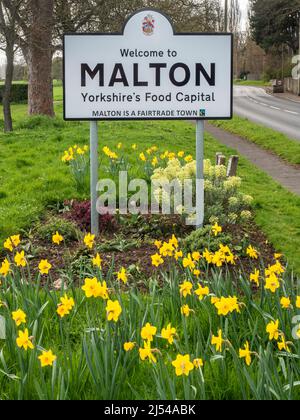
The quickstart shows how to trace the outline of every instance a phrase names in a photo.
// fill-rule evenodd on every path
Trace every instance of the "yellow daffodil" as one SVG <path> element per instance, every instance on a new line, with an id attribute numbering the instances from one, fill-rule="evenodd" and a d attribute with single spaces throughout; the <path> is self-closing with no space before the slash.
<path id="1" fill-rule="evenodd" d="M 4 248 L 10 251 L 11 253 L 13 250 L 13 246 L 12 242 L 10 238 L 8 238 L 4 243 Z"/>
<path id="2" fill-rule="evenodd" d="M 222 227 L 217 224 L 219 223 L 214 223 L 216 224 L 212 227 L 212 231 L 215 236 L 218 236 L 218 234 L 222 233 Z"/>
<path id="3" fill-rule="evenodd" d="M 155 247 L 159 250 L 160 249 L 162 245 L 162 241 L 156 240 L 154 243 Z"/>
<path id="4" fill-rule="evenodd" d="M 120 149 L 122 148 L 122 144 L 120 141 L 117 146 L 117 149 L 121 150 Z"/>
<path id="5" fill-rule="evenodd" d="M 44 275 L 48 275 L 50 270 L 52 267 L 52 265 L 46 260 L 41 260 L 38 267 L 39 269 L 40 274 Z"/>
<path id="6" fill-rule="evenodd" d="M 249 245 L 246 251 L 247 255 L 251 258 L 254 259 L 258 259 L 258 251 L 253 247 L 251 246 L 253 245 Z"/>
<path id="7" fill-rule="evenodd" d="M 164 257 L 172 257 L 174 251 L 174 247 L 172 243 L 170 243 L 164 242 L 159 251 L 160 251 L 160 254 Z"/>
<path id="8" fill-rule="evenodd" d="M 6 259 L 5 258 L 0 267 L 0 275 L 4 277 L 6 277 L 11 270 L 10 268 L 10 264 L 8 260 Z"/>
<path id="9" fill-rule="evenodd" d="M 145 155 L 142 151 L 142 153 L 140 153 L 139 157 L 142 162 L 146 162 L 146 160 L 147 160 Z"/>
<path id="10" fill-rule="evenodd" d="M 220 302 L 220 298 L 219 298 L 215 296 L 214 296 L 212 297 L 211 298 L 211 304 L 214 305 L 218 302 Z"/>
<path id="11" fill-rule="evenodd" d="M 130 147 L 135 151 L 137 149 L 137 145 L 135 144 L 134 144 Z"/>
<path id="12" fill-rule="evenodd" d="M 146 360 L 148 358 L 150 363 L 151 362 L 156 363 L 157 361 L 154 355 L 153 354 L 156 350 L 151 348 L 151 342 L 149 341 L 144 341 L 144 348 L 140 348 L 139 350 L 139 354 L 142 361 Z"/>
<path id="13" fill-rule="evenodd" d="M 116 300 L 117 301 L 108 300 L 107 303 L 106 310 L 107 320 L 117 322 L 119 318 L 121 313 L 122 313 L 122 309 L 120 303 Z"/>
<path id="14" fill-rule="evenodd" d="M 47 350 L 49 351 L 43 351 L 41 355 L 37 358 L 40 360 L 41 366 L 42 367 L 52 366 L 53 364 L 57 358 L 53 353 L 51 350 Z"/>
<path id="15" fill-rule="evenodd" d="M 91 298 L 92 297 L 97 298 L 99 297 L 103 299 L 108 299 L 108 293 L 107 286 L 105 281 L 101 284 L 102 283 L 97 280 L 97 278 L 87 278 L 86 277 L 84 286 L 82 286 L 82 290 L 84 291 L 87 298 Z"/>
<path id="16" fill-rule="evenodd" d="M 205 250 L 203 254 L 203 258 L 208 262 L 206 263 L 211 264 L 213 259 L 213 254 L 206 249 Z"/>
<path id="17" fill-rule="evenodd" d="M 176 261 L 180 260 L 178 259 L 183 257 L 183 252 L 181 250 L 177 251 L 177 249 L 174 254 L 174 258 Z"/>
<path id="18" fill-rule="evenodd" d="M 200 301 L 202 301 L 205 296 L 209 295 L 210 292 L 208 287 L 203 287 L 199 284 L 198 283 L 198 288 L 195 292 L 195 293 L 199 298 Z"/>
<path id="19" fill-rule="evenodd" d="M 66 317 L 65 316 L 70 314 L 70 311 L 68 307 L 62 304 L 58 304 L 57 309 L 57 314 L 62 318 Z"/>
<path id="20" fill-rule="evenodd" d="M 56 232 L 52 237 L 52 242 L 57 245 L 60 245 L 61 241 L 62 243 L 64 239 L 62 235 L 57 231 Z"/>
<path id="21" fill-rule="evenodd" d="M 199 261 L 201 258 L 201 254 L 198 252 L 193 252 L 192 254 L 192 258 L 194 261 L 199 262 Z"/>
<path id="22" fill-rule="evenodd" d="M 249 347 L 249 343 L 248 340 L 245 344 L 243 349 L 239 349 L 239 357 L 241 358 L 245 358 L 245 361 L 248 367 L 249 366 L 251 365 L 251 352 Z"/>
<path id="23" fill-rule="evenodd" d="M 141 330 L 141 336 L 143 340 L 146 340 L 150 342 L 153 341 L 153 337 L 156 335 L 157 329 L 154 325 L 153 327 L 150 323 L 147 323 Z"/>
<path id="24" fill-rule="evenodd" d="M 176 335 L 176 329 L 172 327 L 171 326 L 170 322 L 165 329 L 164 327 L 161 332 L 161 337 L 164 339 L 168 340 L 169 344 L 173 344 L 174 340 L 174 336 Z"/>
<path id="25" fill-rule="evenodd" d="M 259 286 L 259 281 L 260 271 L 256 269 L 255 269 L 254 273 L 251 273 L 250 276 L 250 282 L 254 282 L 257 286 L 258 288 Z"/>
<path id="26" fill-rule="evenodd" d="M 100 270 L 102 267 L 102 261 L 101 257 L 99 253 L 98 252 L 94 258 L 93 256 L 92 263 L 94 267 L 98 267 Z"/>
<path id="27" fill-rule="evenodd" d="M 280 283 L 279 280 L 275 274 L 273 273 L 268 277 L 266 279 L 265 288 L 266 290 L 270 290 L 273 293 L 275 293 L 277 289 L 281 288 L 280 287 Z"/>
<path id="28" fill-rule="evenodd" d="M 194 367 L 199 369 L 200 368 L 204 366 L 204 363 L 202 359 L 200 358 L 195 358 L 193 361 L 193 363 Z"/>
<path id="29" fill-rule="evenodd" d="M 179 245 L 178 240 L 173 233 L 171 240 L 170 238 L 169 243 L 171 245 L 176 249 L 177 249 Z"/>
<path id="30" fill-rule="evenodd" d="M 183 375 L 188 376 L 191 370 L 192 371 L 194 369 L 194 365 L 193 364 L 190 360 L 190 356 L 188 355 L 179 355 L 181 354 L 177 355 L 176 360 L 172 361 L 172 364 L 175 368 L 175 372 L 177 376 L 181 376 Z"/>
<path id="31" fill-rule="evenodd" d="M 177 155 L 179 158 L 183 158 L 185 154 L 185 152 L 183 151 L 179 151 Z"/>
<path id="32" fill-rule="evenodd" d="M 25 331 L 20 331 L 18 332 L 18 336 L 16 340 L 16 343 L 19 348 L 24 348 L 25 351 L 29 350 L 28 349 L 28 348 L 32 350 L 33 348 L 34 350 L 34 346 L 32 342 L 32 338 L 30 337 L 29 336 L 28 329 L 25 329 Z"/>
<path id="33" fill-rule="evenodd" d="M 279 320 L 274 321 L 276 322 L 272 321 L 267 325 L 266 330 L 266 331 L 269 335 L 269 339 L 270 341 L 274 340 L 278 341 L 279 337 Z"/>
<path id="34" fill-rule="evenodd" d="M 152 265 L 156 267 L 158 267 L 164 263 L 164 261 L 160 254 L 156 254 L 151 256 L 152 261 Z"/>
<path id="35" fill-rule="evenodd" d="M 290 298 L 286 297 L 282 297 L 280 301 L 281 307 L 284 309 L 289 309 L 291 306 L 291 302 Z"/>
<path id="36" fill-rule="evenodd" d="M 215 306 L 218 310 L 218 315 L 222 315 L 224 316 L 228 315 L 229 311 L 231 313 L 235 311 L 240 312 L 237 297 L 229 297 L 227 298 L 223 297 L 222 296 L 220 300 L 216 301 Z"/>
<path id="37" fill-rule="evenodd" d="M 212 336 L 211 344 L 215 346 L 217 352 L 222 352 L 222 346 L 224 342 L 222 335 L 222 331 L 223 330 L 219 329 L 218 334 L 218 336 Z"/>
<path id="38" fill-rule="evenodd" d="M 181 314 L 185 316 L 185 317 L 189 317 L 190 313 L 193 312 L 187 304 L 186 304 L 182 306 L 181 309 Z"/>
<path id="39" fill-rule="evenodd" d="M 18 246 L 21 242 L 20 235 L 14 235 L 10 237 L 11 242 L 12 244 L 15 248 L 18 247 Z"/>
<path id="40" fill-rule="evenodd" d="M 127 342 L 125 343 L 124 343 L 123 347 L 126 352 L 131 351 L 134 349 L 135 345 L 135 343 L 133 342 Z"/>
<path id="41" fill-rule="evenodd" d="M 189 268 L 190 270 L 194 270 L 195 268 L 195 263 L 192 258 L 190 252 L 187 257 L 183 258 L 183 262 L 182 260 L 183 266 L 185 268 Z"/>
<path id="42" fill-rule="evenodd" d="M 25 312 L 20 309 L 19 309 L 16 311 L 12 312 L 12 318 L 15 322 L 16 326 L 19 327 L 23 322 L 25 325 L 26 321 L 26 316 Z"/>
<path id="43" fill-rule="evenodd" d="M 25 254 L 24 251 L 20 251 L 22 252 L 17 252 L 16 256 L 15 254 L 14 260 L 17 266 L 20 267 L 26 267 L 27 263 L 25 258 Z"/>
<path id="44" fill-rule="evenodd" d="M 193 156 L 191 155 L 187 155 L 184 159 L 186 163 L 189 163 L 193 161 Z"/>
<path id="45" fill-rule="evenodd" d="M 93 235 L 89 233 L 86 236 L 85 234 L 84 240 L 84 244 L 88 247 L 86 248 L 92 249 L 94 245 L 95 241 L 95 235 Z"/>
<path id="46" fill-rule="evenodd" d="M 180 295 L 184 297 L 185 298 L 188 296 L 186 295 L 191 295 L 191 291 L 193 287 L 193 284 L 191 282 L 187 281 L 185 281 L 185 282 L 179 285 L 180 291 Z"/>
<path id="47" fill-rule="evenodd" d="M 69 298 L 66 293 L 64 296 L 60 298 L 60 301 L 63 306 L 69 311 L 71 311 L 75 305 L 74 299 L 71 297 Z"/>
<path id="48" fill-rule="evenodd" d="M 123 282 L 125 284 L 127 283 L 128 279 L 127 275 L 126 270 L 123 266 L 120 271 L 117 274 L 117 278 L 118 280 Z"/>
<path id="49" fill-rule="evenodd" d="M 275 260 L 279 260 L 283 255 L 280 253 L 275 253 L 274 256 Z"/>
<path id="50" fill-rule="evenodd" d="M 197 278 L 200 277 L 201 271 L 197 269 L 196 268 L 193 272 L 193 273 Z"/>
<path id="51" fill-rule="evenodd" d="M 300 296 L 297 296 L 296 301 L 296 306 L 299 310 L 300 308 Z"/>
<path id="52" fill-rule="evenodd" d="M 154 157 L 152 160 L 151 164 L 154 168 L 155 167 L 158 165 L 158 161 L 157 157 Z"/>
<path id="53" fill-rule="evenodd" d="M 284 350 L 288 352 L 289 354 L 290 352 L 290 348 L 289 350 L 288 344 L 285 339 L 284 335 L 282 333 L 281 338 L 281 342 L 279 342 L 277 343 L 279 351 L 283 351 Z"/>

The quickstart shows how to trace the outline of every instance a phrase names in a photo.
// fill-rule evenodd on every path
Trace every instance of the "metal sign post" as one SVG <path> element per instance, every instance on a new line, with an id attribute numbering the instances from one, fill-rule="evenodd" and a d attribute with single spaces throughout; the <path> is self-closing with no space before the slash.
<path id="1" fill-rule="evenodd" d="M 196 219 L 197 217 L 196 224 L 196 229 L 203 227 L 204 219 L 204 120 L 197 120 L 196 123 Z"/>
<path id="2" fill-rule="evenodd" d="M 97 194 L 98 172 L 98 126 L 97 121 L 91 121 L 90 124 L 90 178 L 91 200 L 91 234 L 98 236 L 99 234 L 99 215 L 97 211 Z"/>

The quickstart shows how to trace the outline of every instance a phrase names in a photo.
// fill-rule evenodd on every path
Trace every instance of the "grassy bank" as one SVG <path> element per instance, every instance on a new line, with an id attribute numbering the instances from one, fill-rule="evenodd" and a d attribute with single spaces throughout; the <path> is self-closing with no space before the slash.
<path id="1" fill-rule="evenodd" d="M 300 164 L 300 142 L 292 139 L 285 135 L 274 130 L 252 122 L 245 118 L 235 116 L 231 121 L 216 121 L 212 123 L 220 128 L 242 137 L 256 144 L 261 147 L 274 153 L 291 164 Z"/>

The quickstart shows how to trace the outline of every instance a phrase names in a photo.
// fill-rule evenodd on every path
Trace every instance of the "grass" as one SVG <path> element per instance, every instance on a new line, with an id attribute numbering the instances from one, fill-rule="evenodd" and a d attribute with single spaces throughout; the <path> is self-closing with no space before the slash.
<path id="1" fill-rule="evenodd" d="M 225 121 L 217 121 L 211 122 L 216 126 L 239 136 L 246 139 L 271 152 L 274 153 L 291 164 L 300 164 L 300 142 L 296 140 L 291 139 L 287 136 L 272 129 L 252 122 L 245 118 L 234 116 L 233 120 Z"/>
<path id="2" fill-rule="evenodd" d="M 244 80 L 236 79 L 234 82 L 235 85 L 248 86 L 255 86 L 259 87 L 270 86 L 271 84 L 271 83 L 266 81 L 260 80 Z"/>
<path id="3" fill-rule="evenodd" d="M 89 123 L 73 122 L 64 122 L 61 117 L 63 104 L 55 104 L 57 118 L 52 120 L 44 117 L 27 118 L 25 105 L 13 105 L 13 114 L 15 130 L 12 134 L 0 134 L 0 207 L 0 239 L 1 243 L 7 236 L 23 229 L 28 229 L 41 215 L 47 206 L 54 205 L 59 201 L 74 198 L 88 198 L 78 194 L 72 181 L 67 168 L 60 160 L 63 151 L 75 143 L 83 145 L 88 143 L 89 133 Z M 243 179 L 243 188 L 246 193 L 252 194 L 255 198 L 256 220 L 258 224 L 268 236 L 270 240 L 278 250 L 285 253 L 293 267 L 300 273 L 300 255 L 296 250 L 300 249 L 300 198 L 288 192 L 262 171 L 242 158 L 240 161 L 239 174 Z M 99 138 L 100 150 L 105 144 L 115 150 L 118 142 L 123 143 L 131 165 L 136 168 L 136 159 L 130 146 L 135 142 L 141 152 L 155 144 L 171 151 L 185 150 L 186 152 L 195 154 L 195 126 L 185 122 L 161 122 L 141 121 L 139 122 L 103 122 L 99 124 Z M 213 159 L 216 151 L 222 151 L 227 155 L 236 153 L 217 142 L 217 141 L 207 134 L 205 142 L 205 157 Z M 136 175 L 141 176 L 142 172 L 137 169 Z"/>

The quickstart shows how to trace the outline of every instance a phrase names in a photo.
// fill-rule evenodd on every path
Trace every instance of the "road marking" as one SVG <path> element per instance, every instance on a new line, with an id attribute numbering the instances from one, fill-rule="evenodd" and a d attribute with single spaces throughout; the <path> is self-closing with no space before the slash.
<path id="1" fill-rule="evenodd" d="M 288 110 L 284 110 L 284 112 L 295 115 L 300 115 L 300 113 Z"/>
<path id="2" fill-rule="evenodd" d="M 284 109 L 274 106 L 269 105 L 265 103 L 257 101 L 251 97 L 248 96 L 247 98 L 252 102 L 256 104 L 258 104 L 265 107 L 279 111 L 288 113 L 294 115 L 300 115 L 300 113 L 297 112 Z"/>

